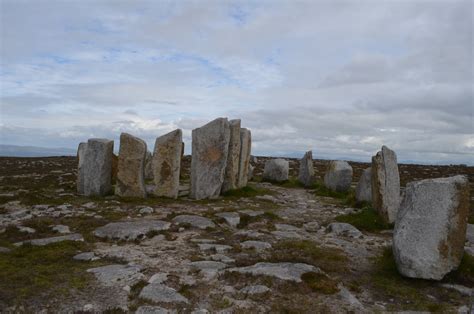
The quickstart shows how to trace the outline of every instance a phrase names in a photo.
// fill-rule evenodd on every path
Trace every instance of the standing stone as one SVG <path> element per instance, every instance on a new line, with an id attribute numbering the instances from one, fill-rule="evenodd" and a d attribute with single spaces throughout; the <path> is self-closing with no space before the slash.
<path id="1" fill-rule="evenodd" d="M 300 163 L 299 171 L 298 180 L 302 183 L 307 187 L 312 185 L 314 177 L 314 171 L 312 155 L 312 151 L 308 151 L 301 160 Z"/>
<path id="2" fill-rule="evenodd" d="M 230 128 L 227 118 L 218 118 L 199 128 L 192 130 L 192 149 L 191 172 L 191 185 L 190 196 L 195 199 L 215 198 L 219 196 L 223 184 L 229 146 L 230 136 Z"/>
<path id="3" fill-rule="evenodd" d="M 78 147 L 77 154 L 78 163 L 77 180 L 77 193 L 81 195 L 85 194 L 84 193 L 84 170 L 83 168 L 85 156 L 87 148 L 87 143 L 83 142 L 81 142 Z"/>
<path id="4" fill-rule="evenodd" d="M 154 194 L 161 197 L 177 198 L 179 190 L 179 181 L 181 164 L 182 146 L 182 129 L 178 129 L 156 139 L 153 157 L 153 163 L 155 187 Z"/>
<path id="5" fill-rule="evenodd" d="M 381 151 L 372 157 L 372 167 L 371 174 L 372 178 L 371 182 L 372 188 L 372 204 L 374 208 L 386 222 L 392 223 L 395 221 L 400 204 L 400 181 L 396 153 L 385 146 L 383 146 Z"/>
<path id="6" fill-rule="evenodd" d="M 263 179 L 268 181 L 283 182 L 288 180 L 289 170 L 289 163 L 287 160 L 283 159 L 271 159 L 266 162 L 264 168 Z"/>
<path id="7" fill-rule="evenodd" d="M 144 171 L 147 148 L 146 144 L 143 140 L 126 133 L 122 133 L 120 137 L 120 146 L 118 160 L 118 170 L 117 177 L 116 194 L 123 197 L 135 197 L 144 198 L 146 197 L 146 193 L 144 177 Z"/>
<path id="8" fill-rule="evenodd" d="M 398 270 L 402 275 L 413 278 L 441 280 L 445 275 L 459 266 L 464 252 L 464 244 L 466 236 L 467 220 L 469 212 L 469 183 L 466 176 L 455 176 L 447 178 L 430 179 L 413 182 L 407 184 L 405 196 L 398 213 L 393 236 L 393 250 Z"/>
<path id="9" fill-rule="evenodd" d="M 84 195 L 89 196 L 102 196 L 110 193 L 112 189 L 111 181 L 112 169 L 113 148 L 114 142 L 111 140 L 103 139 L 99 139 L 89 139 L 87 145 L 84 156 L 84 163 L 82 164 L 84 185 Z"/>
<path id="10" fill-rule="evenodd" d="M 222 187 L 222 193 L 237 188 L 239 169 L 241 146 L 240 129 L 241 123 L 241 119 L 229 120 L 230 132 L 230 140 L 226 167 L 223 186 Z"/>
<path id="11" fill-rule="evenodd" d="M 249 164 L 248 178 L 248 182 L 249 181 L 253 179 L 255 167 L 251 164 Z"/>
<path id="12" fill-rule="evenodd" d="M 247 186 L 248 180 L 248 171 L 250 162 L 251 146 L 251 131 L 245 128 L 241 128 L 240 132 L 241 146 L 240 154 L 239 169 L 238 179 L 237 186 L 240 188 Z"/>
<path id="13" fill-rule="evenodd" d="M 339 192 L 345 192 L 349 190 L 351 186 L 352 180 L 353 170 L 349 163 L 345 161 L 331 161 L 329 164 L 324 177 L 324 183 L 326 187 L 334 191 Z"/>
<path id="14" fill-rule="evenodd" d="M 152 164 L 153 156 L 151 152 L 149 151 L 148 150 L 146 154 L 145 169 L 145 180 L 152 180 L 153 178 L 153 168 Z"/>
<path id="15" fill-rule="evenodd" d="M 360 178 L 355 191 L 356 200 L 359 202 L 371 202 L 372 200 L 371 176 L 371 168 L 369 167 L 363 171 Z"/>

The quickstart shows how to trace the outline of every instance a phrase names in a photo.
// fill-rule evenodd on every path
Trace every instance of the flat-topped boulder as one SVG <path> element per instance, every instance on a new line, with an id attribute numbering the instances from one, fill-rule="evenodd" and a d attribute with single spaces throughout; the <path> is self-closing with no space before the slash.
<path id="1" fill-rule="evenodd" d="M 289 162 L 284 159 L 272 159 L 267 161 L 266 162 L 264 168 L 263 179 L 267 181 L 278 182 L 283 182 L 288 180 L 289 172 Z"/>
<path id="2" fill-rule="evenodd" d="M 370 167 L 368 168 L 363 170 L 356 188 L 355 192 L 356 200 L 359 202 L 371 202 L 372 200 L 372 189 L 371 180 L 372 176 L 371 173 L 371 169 Z"/>
<path id="3" fill-rule="evenodd" d="M 228 154 L 223 185 L 222 186 L 222 193 L 233 189 L 238 189 L 238 183 L 239 171 L 241 148 L 241 120 L 239 119 L 229 120 L 230 136 Z"/>
<path id="4" fill-rule="evenodd" d="M 125 197 L 131 197 L 146 198 L 146 193 L 144 171 L 147 149 L 147 145 L 143 140 L 131 135 L 127 133 L 122 133 L 120 137 L 120 147 L 118 159 L 118 167 L 116 189 L 115 193 L 120 196 Z"/>
<path id="5" fill-rule="evenodd" d="M 180 215 L 173 218 L 173 223 L 180 225 L 180 224 L 189 225 L 196 228 L 201 229 L 211 228 L 215 228 L 215 224 L 209 219 L 201 216 L 193 215 Z"/>
<path id="6" fill-rule="evenodd" d="M 95 237 L 104 238 L 115 240 L 122 240 L 131 241 L 145 237 L 147 233 L 152 232 L 157 232 L 167 230 L 169 229 L 171 224 L 167 222 L 159 220 L 144 220 L 133 221 L 117 222 L 110 223 L 104 226 L 95 229 L 94 233 Z"/>
<path id="7" fill-rule="evenodd" d="M 405 190 L 405 195 L 398 213 L 393 238 L 393 250 L 398 270 L 402 275 L 413 278 L 419 278 L 437 280 L 441 280 L 445 275 L 459 266 L 463 255 L 466 236 L 467 220 L 469 212 L 469 184 L 466 176 L 455 176 L 450 178 L 429 179 L 408 183 Z"/>
<path id="8" fill-rule="evenodd" d="M 300 159 L 300 164 L 298 176 L 298 181 L 302 183 L 303 185 L 307 187 L 312 185 L 314 180 L 314 176 L 315 172 L 314 171 L 313 162 L 312 151 L 308 151 L 308 153 L 307 151 L 301 160 Z"/>
<path id="9" fill-rule="evenodd" d="M 240 188 L 247 186 L 248 180 L 249 169 L 251 152 L 251 131 L 245 128 L 240 128 L 240 139 L 241 143 L 240 156 L 239 165 L 238 178 L 237 187 Z"/>
<path id="10" fill-rule="evenodd" d="M 372 157 L 371 177 L 372 203 L 373 207 L 385 221 L 391 223 L 395 222 L 400 204 L 400 181 L 396 153 L 385 146 L 383 146 L 381 150 L 376 155 Z"/>
<path id="11" fill-rule="evenodd" d="M 84 157 L 79 170 L 79 176 L 82 183 L 83 181 L 83 186 L 78 187 L 79 190 L 83 189 L 83 194 L 87 196 L 103 196 L 112 192 L 111 177 L 112 179 L 112 163 L 114 142 L 106 139 L 89 139 L 85 149 Z"/>
<path id="12" fill-rule="evenodd" d="M 275 277 L 284 280 L 299 282 L 301 282 L 301 276 L 305 273 L 312 272 L 321 273 L 320 269 L 314 266 L 302 263 L 270 263 L 262 262 L 251 266 L 226 269 L 226 271 L 232 272 L 236 272 L 244 274 L 259 275 L 263 275 Z"/>
<path id="13" fill-rule="evenodd" d="M 176 198 L 178 197 L 179 189 L 179 181 L 181 165 L 182 145 L 182 129 L 177 129 L 156 139 L 153 157 L 153 161 L 154 181 L 155 185 L 154 194 L 161 197 Z"/>
<path id="14" fill-rule="evenodd" d="M 331 190 L 338 192 L 345 192 L 349 190 L 352 182 L 353 170 L 349 163 L 345 161 L 331 161 L 328 166 L 324 178 L 324 182 L 325 186 Z"/>
<path id="15" fill-rule="evenodd" d="M 227 161 L 230 137 L 230 128 L 227 118 L 218 118 L 203 126 L 192 131 L 192 149 L 191 172 L 191 184 L 190 197 L 196 199 L 217 198 L 221 193 Z"/>

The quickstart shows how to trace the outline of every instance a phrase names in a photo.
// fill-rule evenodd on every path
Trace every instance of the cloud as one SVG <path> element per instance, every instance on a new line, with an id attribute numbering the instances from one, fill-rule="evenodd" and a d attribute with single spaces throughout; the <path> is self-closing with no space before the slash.
<path id="1" fill-rule="evenodd" d="M 118 139 L 120 132 L 129 132 L 143 138 L 152 146 L 156 137 L 177 128 L 182 128 L 189 153 L 191 130 L 219 116 L 242 119 L 243 126 L 252 128 L 254 154 L 295 155 L 313 148 L 315 156 L 368 159 L 384 143 L 399 152 L 399 159 L 435 162 L 472 162 L 474 84 L 472 52 L 472 2 L 463 0 L 410 2 L 406 1 L 275 1 L 271 2 L 211 1 L 206 6 L 200 1 L 116 1 L 113 6 L 107 1 L 84 2 L 78 1 L 20 1 L 6 0 L 1 2 L 0 143 L 62 147 L 76 147 L 77 143 L 93 136 Z"/>

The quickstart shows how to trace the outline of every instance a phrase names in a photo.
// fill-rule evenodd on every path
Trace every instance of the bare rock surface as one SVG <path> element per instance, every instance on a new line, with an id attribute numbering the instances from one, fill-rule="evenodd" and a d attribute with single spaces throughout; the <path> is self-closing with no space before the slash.
<path id="1" fill-rule="evenodd" d="M 262 251 L 266 249 L 270 249 L 272 247 L 270 243 L 262 241 L 257 241 L 250 240 L 240 243 L 240 244 L 243 249 L 254 249 L 257 251 Z"/>
<path id="2" fill-rule="evenodd" d="M 65 235 L 61 236 L 53 237 L 38 239 L 28 240 L 20 242 L 15 243 L 16 247 L 24 244 L 30 244 L 36 246 L 44 246 L 49 244 L 54 243 L 65 241 L 84 241 L 84 238 L 79 234 L 76 233 L 74 234 Z"/>
<path id="3" fill-rule="evenodd" d="M 227 161 L 230 137 L 230 128 L 227 118 L 218 118 L 199 128 L 192 130 L 192 150 L 191 173 L 191 186 L 190 197 L 196 199 L 217 198 L 221 192 Z"/>
<path id="4" fill-rule="evenodd" d="M 321 271 L 314 266 L 302 263 L 270 263 L 263 262 L 252 265 L 254 266 L 240 267 L 227 269 L 227 271 L 234 272 L 243 273 L 241 274 L 263 275 L 270 276 L 285 280 L 293 281 L 297 282 L 301 282 L 301 275 L 308 272 L 315 272 L 319 273 Z"/>
<path id="5" fill-rule="evenodd" d="M 153 166 L 155 187 L 154 192 L 155 196 L 174 198 L 178 198 L 179 188 L 179 182 L 181 166 L 182 144 L 182 129 L 178 129 L 156 139 L 153 157 Z"/>
<path id="6" fill-rule="evenodd" d="M 466 176 L 456 176 L 448 178 L 430 179 L 413 182 L 408 184 L 405 192 L 405 196 L 398 214 L 393 237 L 393 251 L 399 272 L 407 277 L 440 280 L 448 273 L 459 266 L 464 252 L 464 244 L 466 236 L 467 218 L 469 211 L 469 195 L 468 182 Z"/>
<path id="7" fill-rule="evenodd" d="M 123 197 L 132 197 L 145 198 L 146 196 L 145 181 L 145 164 L 147 149 L 147 145 L 143 140 L 131 135 L 127 133 L 122 133 L 120 137 L 120 149 L 118 159 L 118 170 L 117 177 L 116 194 Z"/>
<path id="8" fill-rule="evenodd" d="M 144 278 L 144 276 L 141 272 L 141 266 L 124 265 L 115 264 L 94 268 L 88 269 L 87 271 L 94 274 L 99 282 L 106 286 L 131 286 L 138 282 Z"/>
<path id="9" fill-rule="evenodd" d="M 215 224 L 209 219 L 201 216 L 193 215 L 180 215 L 173 218 L 172 222 L 179 225 L 182 224 L 189 225 L 195 228 L 202 229 L 211 228 L 215 228 Z"/>
<path id="10" fill-rule="evenodd" d="M 289 162 L 284 159 L 271 159 L 266 162 L 263 175 L 263 179 L 268 181 L 281 182 L 287 181 L 289 177 Z"/>
<path id="11" fill-rule="evenodd" d="M 147 233 L 155 231 L 156 232 L 167 230 L 169 229 L 171 224 L 167 222 L 159 220 L 144 220 L 133 221 L 119 222 L 110 223 L 104 226 L 97 228 L 94 232 L 95 237 L 117 240 L 124 240 L 131 241 L 145 237 Z"/>
<path id="12" fill-rule="evenodd" d="M 223 213 L 219 213 L 215 214 L 216 216 L 224 219 L 230 226 L 235 227 L 240 223 L 240 216 L 238 213 L 234 212 L 221 212 Z"/>
<path id="13" fill-rule="evenodd" d="M 240 292 L 246 294 L 251 295 L 262 294 L 270 291 L 271 289 L 268 287 L 264 285 L 253 285 L 251 286 L 247 286 L 241 289 Z"/>
<path id="14" fill-rule="evenodd" d="M 333 223 L 329 224 L 328 229 L 330 232 L 335 234 L 339 236 L 344 236 L 354 238 L 359 238 L 363 236 L 363 235 L 358 229 L 351 225 L 347 223 Z"/>
<path id="15" fill-rule="evenodd" d="M 324 183 L 326 187 L 334 191 L 339 192 L 344 192 L 348 191 L 350 187 L 352 182 L 353 170 L 349 163 L 345 161 L 331 161 L 329 164 L 324 177 Z"/>
<path id="16" fill-rule="evenodd" d="M 172 314 L 177 313 L 177 311 L 168 309 L 161 307 L 157 306 L 143 305 L 145 306 L 140 306 L 135 313 L 136 314 Z"/>
<path id="17" fill-rule="evenodd" d="M 174 289 L 164 285 L 156 283 L 151 283 L 143 288 L 139 295 L 140 298 L 154 302 L 158 303 L 162 302 L 163 303 L 189 303 L 188 299 L 183 296 Z"/>

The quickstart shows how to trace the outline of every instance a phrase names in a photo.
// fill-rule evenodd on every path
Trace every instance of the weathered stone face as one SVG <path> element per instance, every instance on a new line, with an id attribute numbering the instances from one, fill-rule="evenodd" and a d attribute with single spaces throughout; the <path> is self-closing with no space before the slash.
<path id="1" fill-rule="evenodd" d="M 313 182 L 314 176 L 314 169 L 313 164 L 312 151 L 308 151 L 301 160 L 300 163 L 299 171 L 298 180 L 306 186 L 311 186 Z"/>
<path id="2" fill-rule="evenodd" d="M 385 146 L 383 146 L 381 151 L 372 157 L 372 167 L 371 174 L 372 178 L 371 182 L 372 188 L 372 203 L 375 210 L 378 211 L 382 218 L 387 222 L 392 223 L 395 221 L 400 204 L 400 182 L 396 153 Z"/>
<path id="3" fill-rule="evenodd" d="M 222 188 L 227 160 L 228 151 L 229 147 L 230 133 L 229 123 L 227 118 L 218 118 L 203 126 L 192 131 L 192 150 L 191 173 L 191 185 L 190 196 L 195 199 L 215 198 L 219 196 Z"/>
<path id="4" fill-rule="evenodd" d="M 371 180 L 371 169 L 370 167 L 366 169 L 365 169 L 362 174 L 360 178 L 355 191 L 356 195 L 356 200 L 360 202 L 370 202 L 372 201 Z"/>
<path id="5" fill-rule="evenodd" d="M 144 171 L 147 148 L 145 141 L 126 133 L 122 133 L 120 137 L 120 146 L 118 160 L 118 168 L 116 189 L 115 193 L 120 196 L 125 197 L 134 197 L 145 198 L 146 194 L 144 176 Z"/>
<path id="6" fill-rule="evenodd" d="M 152 180 L 154 175 L 153 172 L 152 159 L 153 156 L 151 152 L 149 151 L 148 150 L 146 154 L 145 167 L 145 179 L 148 180 Z"/>
<path id="7" fill-rule="evenodd" d="M 393 239 L 393 250 L 398 269 L 401 274 L 408 277 L 417 278 L 440 280 L 448 273 L 458 267 L 463 256 L 467 222 L 469 210 L 469 184 L 466 176 L 456 176 L 448 178 L 428 179 L 409 183 L 406 188 L 406 192 L 397 217 Z"/>
<path id="8" fill-rule="evenodd" d="M 177 198 L 179 190 L 179 182 L 182 151 L 182 129 L 178 129 L 156 139 L 153 157 L 153 163 L 155 187 L 154 194 L 158 196 L 173 198 Z"/>
<path id="9" fill-rule="evenodd" d="M 78 164 L 77 185 L 77 193 L 82 195 L 83 193 L 84 195 L 84 170 L 83 168 L 85 157 L 87 147 L 87 143 L 83 142 L 79 144 L 77 152 Z"/>
<path id="10" fill-rule="evenodd" d="M 241 119 L 229 120 L 230 132 L 230 140 L 226 167 L 223 186 L 222 187 L 222 193 L 237 188 L 238 179 L 239 171 L 239 167 L 241 148 L 241 140 L 240 133 Z"/>
<path id="11" fill-rule="evenodd" d="M 237 186 L 240 188 L 247 186 L 248 180 L 248 171 L 250 162 L 251 148 L 251 131 L 245 128 L 241 128 L 240 132 L 241 146 L 240 154 L 239 169 Z"/>
<path id="12" fill-rule="evenodd" d="M 345 161 L 331 161 L 329 164 L 324 177 L 324 183 L 326 187 L 334 191 L 339 192 L 345 192 L 349 190 L 351 186 L 352 180 L 353 171 L 351 166 Z"/>
<path id="13" fill-rule="evenodd" d="M 106 139 L 89 139 L 87 145 L 84 156 L 84 162 L 81 168 L 83 172 L 84 191 L 84 195 L 89 196 L 102 196 L 110 193 L 112 189 L 111 181 L 112 169 L 113 147 L 114 142 Z"/>
<path id="14" fill-rule="evenodd" d="M 282 182 L 288 180 L 289 168 L 289 163 L 287 160 L 283 159 L 271 159 L 266 162 L 264 168 L 263 179 L 269 181 Z"/>

